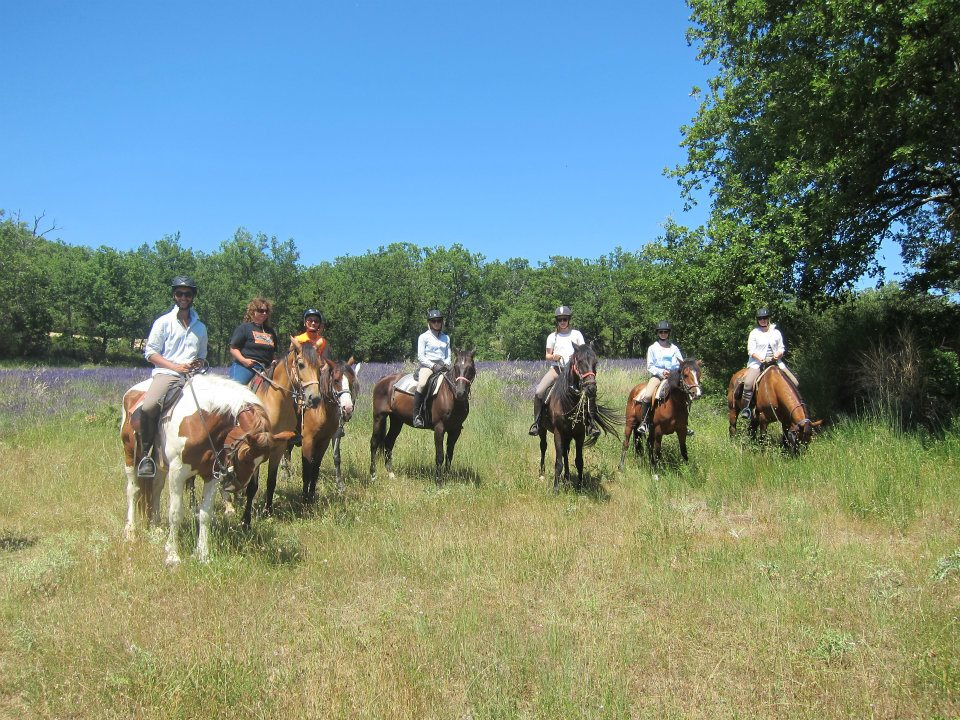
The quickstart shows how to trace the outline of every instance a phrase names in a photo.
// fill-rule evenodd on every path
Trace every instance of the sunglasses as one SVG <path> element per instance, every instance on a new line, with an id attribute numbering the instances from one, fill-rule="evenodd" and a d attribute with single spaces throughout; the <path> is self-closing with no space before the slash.
<path id="1" fill-rule="evenodd" d="M 174 296 L 178 298 L 192 298 L 194 295 L 194 293 L 190 291 L 175 291 Z"/>
<path id="2" fill-rule="evenodd" d="M 438 318 L 434 319 L 430 319 L 429 322 L 432 323 L 442 323 L 443 321 L 442 319 Z"/>
<path id="3" fill-rule="evenodd" d="M 258 314 L 259 313 L 267 313 L 270 311 L 266 308 L 258 308 L 253 311 L 253 312 Z"/>

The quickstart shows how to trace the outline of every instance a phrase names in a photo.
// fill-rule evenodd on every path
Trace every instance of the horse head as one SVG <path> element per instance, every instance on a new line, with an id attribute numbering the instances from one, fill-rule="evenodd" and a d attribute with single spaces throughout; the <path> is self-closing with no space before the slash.
<path id="1" fill-rule="evenodd" d="M 702 389 L 700 385 L 700 373 L 702 362 L 693 358 L 690 358 L 683 361 L 677 369 L 670 374 L 671 384 L 671 388 L 676 387 L 683 390 L 686 394 L 690 402 L 694 401 L 702 396 Z"/>
<path id="2" fill-rule="evenodd" d="M 356 383 L 356 360 L 352 356 L 346 361 L 335 362 L 330 360 L 326 361 L 327 366 L 324 371 L 328 378 L 328 382 L 323 393 L 334 400 L 343 414 L 344 421 L 348 421 L 352 416 L 354 408 L 353 398 L 356 393 L 355 387 Z"/>
<path id="3" fill-rule="evenodd" d="M 575 350 L 567 363 L 568 380 L 570 387 L 575 388 L 579 393 L 584 394 L 589 398 L 595 398 L 597 391 L 596 375 L 598 362 L 598 358 L 592 347 L 588 344 L 578 345 L 574 344 Z"/>
<path id="4" fill-rule="evenodd" d="M 220 480 L 225 490 L 239 493 L 245 489 L 261 464 L 269 455 L 277 443 L 285 444 L 296 434 L 289 431 L 276 434 L 272 433 L 269 420 L 263 407 L 258 404 L 252 404 L 244 407 L 236 416 L 237 425 L 229 431 L 224 442 L 223 451 L 225 456 L 222 463 L 226 471 L 226 476 Z"/>
<path id="5" fill-rule="evenodd" d="M 822 424 L 822 420 L 813 421 L 809 417 L 805 417 L 797 421 L 791 423 L 784 434 L 783 439 L 784 446 L 791 452 L 796 453 L 806 448 L 811 441 L 814 433 Z"/>
<path id="6" fill-rule="evenodd" d="M 303 344 L 291 336 L 291 344 L 285 360 L 287 372 L 293 385 L 292 391 L 302 393 L 302 403 L 309 408 L 317 408 L 322 400 L 319 384 L 321 371 L 325 366 L 312 343 Z"/>
<path id="7" fill-rule="evenodd" d="M 476 374 L 476 370 L 474 358 L 475 349 L 469 350 L 455 349 L 455 357 L 453 365 L 449 373 L 454 392 L 455 401 L 462 402 L 468 398 L 471 386 Z"/>

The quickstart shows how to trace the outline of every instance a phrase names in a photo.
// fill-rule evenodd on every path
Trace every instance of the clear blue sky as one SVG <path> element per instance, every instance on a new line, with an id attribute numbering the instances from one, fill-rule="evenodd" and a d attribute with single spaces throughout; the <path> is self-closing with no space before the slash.
<path id="1" fill-rule="evenodd" d="M 59 228 L 48 236 L 78 245 L 132 248 L 179 231 L 183 245 L 212 252 L 239 227 L 295 241 L 306 265 L 403 241 L 428 246 L 458 243 L 493 260 L 522 256 L 536 262 L 557 254 L 595 259 L 619 246 L 632 251 L 660 235 L 667 216 L 691 227 L 704 221 L 707 202 L 685 215 L 678 186 L 661 171 L 682 161 L 680 126 L 693 118 L 698 104 L 689 92 L 709 75 L 685 40 L 688 10 L 682 0 L 573 2 L 418 0 L 411 2 L 183 2 L 10 0 L 3 11 L 0 207 L 27 220 L 42 213 Z"/>

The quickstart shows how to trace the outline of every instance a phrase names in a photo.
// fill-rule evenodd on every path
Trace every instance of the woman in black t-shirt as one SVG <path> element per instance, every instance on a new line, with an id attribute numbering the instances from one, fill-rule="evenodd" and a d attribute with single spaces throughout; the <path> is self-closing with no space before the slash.
<path id="1" fill-rule="evenodd" d="M 278 343 L 278 335 L 269 323 L 272 305 L 267 299 L 258 295 L 249 302 L 244 317 L 244 322 L 235 329 L 230 340 L 230 352 L 233 359 L 229 372 L 231 379 L 246 385 L 255 375 L 255 370 L 261 372 L 273 363 Z"/>

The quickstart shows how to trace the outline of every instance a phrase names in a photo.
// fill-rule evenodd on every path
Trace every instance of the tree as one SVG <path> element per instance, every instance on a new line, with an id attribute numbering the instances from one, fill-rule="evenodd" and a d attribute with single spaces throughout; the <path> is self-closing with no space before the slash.
<path id="1" fill-rule="evenodd" d="M 688 198 L 709 185 L 713 196 L 711 237 L 725 247 L 746 245 L 764 263 L 746 268 L 749 282 L 765 282 L 772 288 L 795 291 L 800 299 L 838 293 L 867 272 L 877 272 L 876 251 L 885 238 L 899 241 L 907 259 L 917 264 L 916 285 L 954 292 L 960 283 L 957 232 L 960 186 L 960 8 L 956 0 L 890 0 L 879 4 L 852 0 L 737 1 L 689 0 L 694 24 L 687 39 L 700 44 L 699 59 L 719 65 L 692 125 L 683 129 L 688 161 L 673 170 Z"/>
<path id="2" fill-rule="evenodd" d="M 36 233 L 36 222 L 33 230 L 18 219 L 6 218 L 4 211 L 0 210 L 0 275 L 3 279 L 7 293 L 7 306 L 4 343 L 0 343 L 0 357 L 17 357 L 42 353 L 48 345 L 51 316 L 49 304 L 47 267 L 43 260 L 46 241 Z"/>

